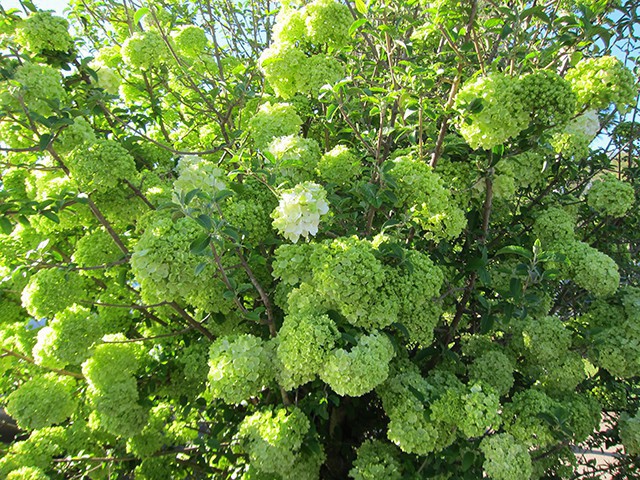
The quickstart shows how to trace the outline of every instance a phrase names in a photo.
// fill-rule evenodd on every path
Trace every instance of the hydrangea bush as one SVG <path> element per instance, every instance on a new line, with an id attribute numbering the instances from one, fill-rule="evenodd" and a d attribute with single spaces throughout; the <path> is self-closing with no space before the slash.
<path id="1" fill-rule="evenodd" d="M 9 417 L 0 455 L 0 478 L 38 480 L 72 478 L 303 480 L 495 479 L 637 478 L 640 443 L 640 306 L 638 154 L 636 50 L 633 2 L 569 1 L 386 1 L 298 0 L 282 2 L 133 2 L 73 2 L 65 19 L 23 1 L 23 10 L 0 9 L 0 405 Z M 618 445 L 619 456 L 607 467 L 588 465 L 571 448 L 583 445 Z M 614 134 L 610 147 L 593 138 Z M 623 63 L 612 52 L 626 49 Z"/>

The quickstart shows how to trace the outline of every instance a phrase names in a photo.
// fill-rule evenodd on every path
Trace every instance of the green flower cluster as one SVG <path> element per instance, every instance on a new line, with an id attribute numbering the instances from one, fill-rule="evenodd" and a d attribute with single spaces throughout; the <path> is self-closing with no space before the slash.
<path id="1" fill-rule="evenodd" d="M 172 38 L 179 52 L 186 57 L 196 59 L 203 54 L 208 45 L 208 40 L 205 31 L 200 27 L 193 25 L 186 25 L 180 27 L 172 33 Z"/>
<path id="2" fill-rule="evenodd" d="M 33 349 L 33 355 L 36 363 L 50 367 L 63 367 L 67 365 L 79 365 L 89 357 L 94 343 L 98 341 L 103 334 L 99 319 L 96 314 L 86 308 L 74 305 L 61 312 L 57 313 L 49 325 L 38 331 L 37 342 Z"/>
<path id="3" fill-rule="evenodd" d="M 18 425 L 23 429 L 33 430 L 51 426 L 63 422 L 72 415 L 76 408 L 76 402 L 73 396 L 74 381 L 68 377 L 64 378 L 52 373 L 32 378 L 24 383 L 6 398 L 6 409 L 8 414 L 17 421 Z"/>
<path id="4" fill-rule="evenodd" d="M 29 474 L 39 470 L 44 471 L 50 469 L 50 463 L 53 457 L 62 453 L 62 447 L 65 442 L 65 430 L 61 427 L 46 427 L 41 429 L 32 431 L 27 439 L 14 443 L 0 461 L 0 477 L 7 478 L 10 473 L 19 472 L 23 469 Z M 18 475 L 18 479 L 23 480 Z"/>
<path id="5" fill-rule="evenodd" d="M 321 156 L 320 148 L 315 140 L 305 138 L 295 135 L 273 138 L 266 150 L 272 154 L 276 163 L 272 166 L 274 171 L 278 176 L 278 182 L 288 181 L 293 184 L 309 181 L 313 179 L 316 167 Z"/>
<path id="6" fill-rule="evenodd" d="M 122 179 L 134 179 L 137 173 L 134 159 L 125 148 L 116 141 L 112 140 L 99 139 L 87 148 L 76 149 L 67 159 L 67 165 L 72 177 L 80 188 L 88 192 L 93 191 L 105 194 L 116 188 Z"/>
<path id="7" fill-rule="evenodd" d="M 141 432 L 147 421 L 147 413 L 138 402 L 139 396 L 136 379 L 134 375 L 139 366 L 138 353 L 139 346 L 132 343 L 121 343 L 126 339 L 122 334 L 105 336 L 104 341 L 117 343 L 104 343 L 96 347 L 92 356 L 82 366 L 82 372 L 87 379 L 89 400 L 93 408 L 92 417 L 93 426 L 117 436 L 130 437 Z"/>
<path id="8" fill-rule="evenodd" d="M 317 165 L 317 173 L 320 179 L 328 183 L 332 183 L 339 186 L 346 186 L 350 184 L 363 173 L 363 168 L 358 158 L 345 145 L 337 145 L 331 150 L 323 155 Z"/>
<path id="9" fill-rule="evenodd" d="M 529 125 L 530 116 L 523 103 L 523 94 L 519 79 L 499 73 L 492 73 L 485 76 L 481 76 L 468 82 L 461 88 L 456 97 L 455 108 L 459 111 L 461 118 L 458 125 L 458 130 L 467 143 L 474 149 L 482 148 L 488 150 L 516 136 Z"/>
<path id="10" fill-rule="evenodd" d="M 53 15 L 49 12 L 40 11 L 30 15 L 22 24 L 18 29 L 17 34 L 19 41 L 27 46 L 27 48 L 33 52 L 38 53 L 49 51 L 68 52 L 73 46 L 73 41 L 69 33 L 69 24 L 66 19 Z"/>
<path id="11" fill-rule="evenodd" d="M 280 380 L 284 388 L 291 389 L 313 380 L 324 367 L 339 338 L 339 334 L 336 324 L 326 315 L 318 315 L 311 312 L 303 312 L 287 315 L 278 333 L 277 357 L 281 365 L 282 369 Z"/>
<path id="12" fill-rule="evenodd" d="M 249 120 L 248 129 L 257 149 L 263 150 L 277 137 L 284 137 L 298 134 L 303 123 L 294 106 L 286 103 L 266 103 L 259 108 L 258 112 Z"/>
<path id="13" fill-rule="evenodd" d="M 96 142 L 96 137 L 92 125 L 82 117 L 76 117 L 71 125 L 64 129 L 56 139 L 56 146 L 59 152 L 63 153 L 67 153 L 78 147 L 82 147 L 86 145 L 90 145 Z"/>
<path id="14" fill-rule="evenodd" d="M 409 335 L 408 340 L 415 342 L 423 346 L 429 345 L 433 339 L 433 332 L 441 314 L 441 305 L 433 299 L 437 297 L 444 280 L 444 276 L 442 272 L 426 254 L 414 250 L 405 252 L 407 265 L 396 268 L 387 268 L 385 284 L 391 300 L 383 304 L 388 310 L 387 315 L 404 326 Z M 392 316 L 397 305 L 397 317 Z"/>
<path id="15" fill-rule="evenodd" d="M 82 267 L 92 267 L 106 265 L 117 261 L 122 258 L 122 253 L 114 242 L 112 238 L 104 228 L 99 228 L 88 233 L 78 240 L 76 244 L 76 249 L 72 257 L 72 261 Z M 81 270 L 80 273 L 89 276 L 99 275 L 103 271 L 108 274 L 110 269 L 99 270 Z"/>
<path id="16" fill-rule="evenodd" d="M 398 198 L 398 202 L 409 214 L 410 218 L 416 222 L 426 233 L 427 237 L 437 239 L 453 239 L 460 235 L 466 224 L 464 213 L 454 202 L 449 191 L 444 185 L 442 180 L 425 162 L 409 157 L 401 157 L 394 160 L 394 165 L 391 173 L 397 181 L 397 188 L 395 192 Z"/>
<path id="17" fill-rule="evenodd" d="M 50 103 L 58 101 L 63 104 L 66 100 L 67 96 L 62 84 L 62 78 L 59 71 L 51 67 L 45 65 L 41 65 L 25 62 L 15 70 L 14 80 L 21 86 L 17 94 L 21 96 L 25 106 L 30 110 L 41 115 L 50 115 L 52 111 Z"/>
<path id="18" fill-rule="evenodd" d="M 553 133 L 550 142 L 556 153 L 560 153 L 567 159 L 573 158 L 577 160 L 584 158 L 589 155 L 589 145 L 598 133 L 600 129 L 600 125 L 598 116 L 596 110 L 589 110 L 570 121 L 563 130 Z"/>
<path id="19" fill-rule="evenodd" d="M 177 165 L 178 179 L 173 183 L 174 197 L 174 202 L 179 203 L 182 198 L 191 191 L 197 189 L 210 197 L 214 197 L 216 193 L 226 188 L 225 179 L 226 175 L 225 171 L 212 162 L 203 159 L 194 155 L 188 155 L 181 158 Z"/>
<path id="20" fill-rule="evenodd" d="M 615 376 L 622 378 L 628 378 L 640 375 L 640 358 L 637 354 L 640 344 L 640 290 L 636 288 L 627 288 L 622 291 L 622 307 L 602 300 L 600 304 L 596 303 L 586 316 L 591 327 L 596 329 L 593 347 L 590 356 L 595 364 L 605 369 Z"/>
<path id="21" fill-rule="evenodd" d="M 98 88 L 104 89 L 105 92 L 112 95 L 118 95 L 119 89 L 121 83 L 121 79 L 115 71 L 111 68 L 98 61 L 92 61 L 89 65 L 96 73 L 97 77 L 96 86 Z"/>
<path id="22" fill-rule="evenodd" d="M 631 209 L 635 201 L 635 192 L 633 186 L 629 183 L 619 180 L 613 174 L 607 174 L 595 180 L 592 185 L 587 194 L 587 202 L 590 207 L 602 214 L 617 217 L 622 217 Z"/>
<path id="23" fill-rule="evenodd" d="M 303 16 L 306 28 L 306 34 L 310 42 L 316 45 L 328 45 L 340 47 L 348 42 L 350 38 L 348 31 L 350 26 L 353 21 L 353 17 L 348 9 L 345 5 L 334 0 L 314 0 L 308 4 L 303 9 Z"/>
<path id="24" fill-rule="evenodd" d="M 216 278 L 216 269 L 212 262 L 207 263 L 200 275 L 196 275 L 196 267 L 205 261 L 205 257 L 193 255 L 190 250 L 190 245 L 202 232 L 200 225 L 188 217 L 183 217 L 174 222 L 166 212 L 158 212 L 149 218 L 149 222 L 134 248 L 130 261 L 133 274 L 141 286 L 142 299 L 150 303 L 169 301 L 185 300 L 192 305 L 215 312 L 229 313 L 231 306 L 231 301 L 224 298 L 223 294 L 226 288 L 222 282 Z M 204 277 L 211 279 L 203 284 Z"/>
<path id="25" fill-rule="evenodd" d="M 259 411 L 245 418 L 240 425 L 238 436 L 244 449 L 248 453 L 252 467 L 263 473 L 278 475 L 283 478 L 290 478 L 291 470 L 301 455 L 301 450 L 310 427 L 310 422 L 304 413 L 296 407 L 289 410 L 284 408 L 270 409 Z"/>
<path id="26" fill-rule="evenodd" d="M 50 317 L 79 301 L 86 290 L 85 281 L 77 272 L 52 268 L 40 270 L 33 275 L 22 292 L 22 304 L 29 314 L 36 318 Z"/>
<path id="27" fill-rule="evenodd" d="M 524 346 L 524 354 L 531 359 L 543 359 L 543 361 L 564 357 L 571 345 L 571 335 L 570 331 L 566 329 L 561 319 L 555 316 L 547 316 L 539 318 L 527 318 L 519 328 L 522 330 L 522 338 Z"/>
<path id="28" fill-rule="evenodd" d="M 126 64 L 134 68 L 147 69 L 160 65 L 168 58 L 168 51 L 164 41 L 161 35 L 154 31 L 150 30 L 142 33 L 135 33 L 124 42 L 121 49 L 122 58 Z"/>
<path id="29" fill-rule="evenodd" d="M 620 276 L 617 265 L 612 258 L 587 244 L 577 240 L 574 232 L 575 224 L 575 219 L 572 215 L 561 208 L 555 207 L 550 207 L 537 217 L 533 230 L 534 235 L 541 240 L 545 248 L 566 255 L 569 264 L 562 268 L 563 272 L 578 285 L 596 296 L 607 296 L 616 292 L 620 282 Z"/>
<path id="30" fill-rule="evenodd" d="M 326 363 L 320 372 L 320 378 L 330 386 L 337 393 L 342 396 L 346 395 L 354 397 L 361 396 L 371 391 L 387 379 L 389 372 L 389 363 L 395 354 L 393 345 L 387 335 L 374 330 L 370 335 L 361 335 L 356 345 L 352 347 L 350 351 L 341 348 L 332 351 L 326 359 Z"/>
<path id="31" fill-rule="evenodd" d="M 128 439 L 126 444 L 127 452 L 132 454 L 139 458 L 149 457 L 160 450 L 165 445 L 172 444 L 174 439 L 172 438 L 171 429 L 174 413 L 169 404 L 161 403 L 150 410 L 148 422 L 141 432 Z"/>
<path id="32" fill-rule="evenodd" d="M 344 70 L 341 63 L 334 56 L 315 53 L 321 47 L 339 48 L 349 40 L 348 30 L 353 20 L 348 7 L 334 0 L 314 0 L 301 9 L 297 10 L 290 7 L 284 7 L 278 15 L 274 29 L 274 43 L 263 52 L 259 60 L 260 66 L 267 80 L 278 96 L 286 99 L 291 98 L 297 93 L 311 93 L 316 96 L 323 85 L 335 83 L 344 76 Z"/>
<path id="33" fill-rule="evenodd" d="M 483 391 L 481 385 L 474 385 L 470 388 L 461 385 L 453 388 L 448 388 L 434 401 L 430 404 L 431 418 L 434 422 L 442 422 L 446 424 L 455 426 L 458 431 L 458 435 L 468 438 L 480 437 L 490 429 L 497 429 L 502 422 L 499 414 L 500 406 L 498 395 L 490 391 Z"/>
<path id="34" fill-rule="evenodd" d="M 525 75 L 520 78 L 521 98 L 525 111 L 530 114 L 532 123 L 543 128 L 562 127 L 572 118 L 576 109 L 577 98 L 568 81 L 551 71 L 543 70 Z"/>
<path id="35" fill-rule="evenodd" d="M 531 457 L 526 446 L 519 443 L 509 434 L 503 433 L 487 437 L 480 443 L 480 449 L 486 458 L 483 464 L 484 470 L 487 476 L 495 480 L 526 480 L 531 478 L 532 472 L 532 462 Z"/>
<path id="36" fill-rule="evenodd" d="M 575 233 L 576 217 L 566 210 L 560 207 L 553 206 L 546 209 L 536 217 L 533 227 L 533 236 L 541 241 L 543 245 L 565 245 L 575 241 Z"/>
<path id="37" fill-rule="evenodd" d="M 28 467 L 24 466 L 26 467 L 21 467 L 11 472 L 7 475 L 6 480 L 48 480 L 51 478 L 45 474 L 44 471 L 39 468 L 35 467 Z"/>
<path id="38" fill-rule="evenodd" d="M 605 56 L 598 58 L 582 59 L 576 66 L 567 72 L 566 77 L 577 97 L 579 105 L 583 105 L 596 110 L 607 109 L 613 102 L 617 109 L 624 113 L 635 101 L 637 90 L 635 86 L 635 78 L 632 72 L 617 58 L 613 56 Z"/>
<path id="39" fill-rule="evenodd" d="M 572 278 L 576 284 L 585 289 L 596 296 L 608 296 L 616 292 L 620 282 L 620 275 L 618 270 L 618 266 L 612 258 L 583 242 L 574 242 L 569 247 L 567 251 L 565 252 L 570 262 L 569 271 Z"/>
<path id="40" fill-rule="evenodd" d="M 367 440 L 357 449 L 357 456 L 349 473 L 350 478 L 357 480 L 377 480 L 381 479 L 390 480 L 400 480 L 402 477 L 402 472 L 401 465 L 398 459 L 398 451 L 394 446 L 379 440 Z"/>
<path id="41" fill-rule="evenodd" d="M 640 411 L 633 417 L 626 413 L 621 414 L 618 424 L 619 426 L 619 435 L 626 452 L 631 455 L 640 455 Z"/>
<path id="42" fill-rule="evenodd" d="M 579 353 L 572 351 L 567 351 L 562 357 L 550 359 L 528 359 L 522 369 L 522 373 L 537 379 L 537 384 L 541 386 L 546 393 L 553 394 L 557 394 L 561 392 L 572 392 L 586 377 L 585 364 L 583 358 Z"/>
<path id="43" fill-rule="evenodd" d="M 246 179 L 241 185 L 235 184 L 234 188 L 235 194 L 224 202 L 221 206 L 224 219 L 230 225 L 235 228 L 253 244 L 264 242 L 267 238 L 272 237 L 274 232 L 270 215 L 278 205 L 278 199 L 267 186 L 253 179 Z"/>
<path id="44" fill-rule="evenodd" d="M 474 359 L 473 363 L 468 368 L 469 379 L 472 383 L 476 383 L 492 389 L 501 396 L 507 394 L 511 389 L 514 383 L 514 363 L 507 355 L 499 351 L 488 351 Z"/>
<path id="45" fill-rule="evenodd" d="M 395 322 L 403 323 L 410 336 L 409 341 L 427 344 L 431 341 L 434 327 L 440 315 L 440 309 L 433 300 L 439 293 L 444 276 L 425 253 L 404 251 L 406 265 L 391 266 L 384 263 L 384 253 L 371 242 L 352 237 L 327 241 L 317 244 L 294 246 L 282 246 L 276 249 L 272 275 L 282 279 L 287 288 L 291 288 L 285 308 L 289 313 L 301 312 L 321 315 L 330 309 L 337 310 L 351 325 L 370 331 L 386 327 Z"/>
<path id="46" fill-rule="evenodd" d="M 211 345 L 209 353 L 209 369 L 208 378 L 209 390 L 214 398 L 220 398 L 230 404 L 238 404 L 260 393 L 274 378 L 274 353 L 271 345 L 260 338 L 249 334 L 233 337 L 222 337 L 218 339 Z"/>
<path id="47" fill-rule="evenodd" d="M 388 439 L 398 446 L 403 452 L 424 455 L 443 449 L 454 441 L 456 427 L 452 424 L 444 423 L 450 419 L 439 419 L 432 415 L 429 406 L 449 389 L 459 390 L 464 387 L 453 375 L 440 372 L 436 372 L 429 380 L 423 378 L 416 366 L 410 362 L 402 360 L 392 365 L 392 372 L 386 382 L 379 386 L 376 391 L 381 400 L 385 412 L 390 420 L 387 432 Z"/>
<path id="48" fill-rule="evenodd" d="M 551 172 L 550 165 L 551 161 L 544 151 L 538 150 L 528 150 L 524 152 L 509 158 L 500 160 L 496 165 L 496 170 L 499 174 L 511 177 L 518 188 L 535 188 L 542 185 Z"/>
<path id="49" fill-rule="evenodd" d="M 536 389 L 529 389 L 513 395 L 510 403 L 506 403 L 503 410 L 504 430 L 511 435 L 519 442 L 529 446 L 545 447 L 554 444 L 555 440 L 551 425 L 542 418 L 544 415 L 553 417 L 555 411 L 560 408 L 560 403 L 547 395 L 543 391 Z"/>

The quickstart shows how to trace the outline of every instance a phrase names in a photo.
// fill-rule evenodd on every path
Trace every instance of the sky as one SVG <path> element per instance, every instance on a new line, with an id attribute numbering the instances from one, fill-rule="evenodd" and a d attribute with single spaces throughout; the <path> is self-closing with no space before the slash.
<path id="1" fill-rule="evenodd" d="M 63 11 L 68 5 L 68 0 L 32 0 L 35 5 L 39 8 L 45 10 L 54 10 L 58 15 L 64 16 Z M 5 9 L 16 8 L 20 9 L 21 8 L 18 0 L 0 0 L 0 3 Z"/>

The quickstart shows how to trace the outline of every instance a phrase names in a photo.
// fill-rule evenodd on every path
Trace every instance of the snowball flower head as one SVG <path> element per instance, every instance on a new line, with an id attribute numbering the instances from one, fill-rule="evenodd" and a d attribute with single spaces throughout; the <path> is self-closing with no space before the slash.
<path id="1" fill-rule="evenodd" d="M 287 239 L 296 244 L 301 235 L 308 240 L 309 235 L 316 236 L 320 217 L 330 211 L 326 198 L 326 192 L 321 185 L 311 182 L 305 182 L 283 192 L 278 206 L 272 214 L 273 226 Z"/>

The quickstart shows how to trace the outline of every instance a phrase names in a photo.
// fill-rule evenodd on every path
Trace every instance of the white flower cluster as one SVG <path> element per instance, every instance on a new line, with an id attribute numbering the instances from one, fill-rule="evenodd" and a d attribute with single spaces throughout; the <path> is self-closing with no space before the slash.
<path id="1" fill-rule="evenodd" d="M 271 215 L 274 220 L 272 225 L 286 238 L 296 244 L 301 235 L 308 239 L 310 235 L 315 236 L 318 230 L 318 226 L 321 216 L 327 213 L 329 209 L 326 197 L 326 192 L 322 186 L 312 182 L 305 182 L 283 192 L 278 206 Z"/>

